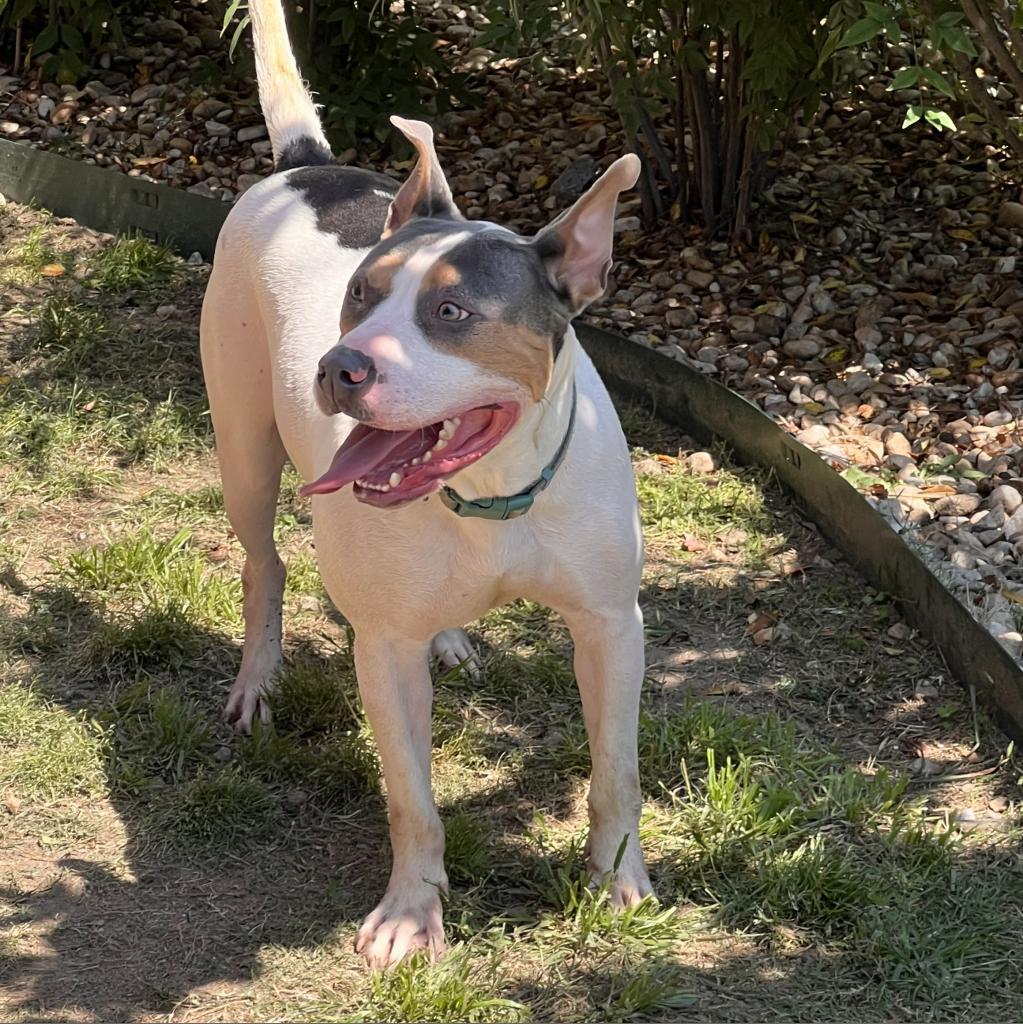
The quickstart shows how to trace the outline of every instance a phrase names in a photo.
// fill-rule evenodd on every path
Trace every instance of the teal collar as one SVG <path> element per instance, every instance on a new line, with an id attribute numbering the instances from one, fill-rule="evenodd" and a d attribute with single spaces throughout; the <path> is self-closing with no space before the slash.
<path id="1" fill-rule="evenodd" d="M 573 382 L 572 403 L 568 426 L 564 437 L 552 460 L 542 471 L 538 479 L 522 491 L 510 496 L 500 497 L 488 497 L 471 500 L 464 498 L 449 486 L 442 487 L 439 496 L 444 505 L 461 517 L 472 517 L 499 521 L 517 518 L 527 513 L 532 506 L 536 496 L 547 488 L 561 464 L 567 451 L 574 427 L 577 399 L 576 388 Z"/>

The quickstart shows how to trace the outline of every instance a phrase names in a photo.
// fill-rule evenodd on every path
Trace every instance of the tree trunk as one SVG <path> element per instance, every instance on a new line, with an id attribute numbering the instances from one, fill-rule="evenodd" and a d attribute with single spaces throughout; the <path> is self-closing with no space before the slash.
<path id="1" fill-rule="evenodd" d="M 723 109 L 722 169 L 723 173 L 720 208 L 722 218 L 729 221 L 735 208 L 736 200 L 736 189 L 739 176 L 744 134 L 742 69 L 743 55 L 738 42 L 737 28 L 730 40 L 727 71 L 722 99 Z"/>
<path id="2" fill-rule="evenodd" d="M 748 241 L 748 216 L 755 155 L 753 142 L 754 133 L 747 124 L 742 159 L 742 169 L 739 177 L 732 231 L 732 244 Z"/>
<path id="3" fill-rule="evenodd" d="M 711 235 L 716 229 L 718 205 L 716 187 L 719 171 L 716 147 L 711 121 L 707 78 L 703 71 L 688 70 L 684 71 L 690 103 L 690 121 L 693 127 L 694 161 L 700 193 L 701 207 L 706 228 Z"/>
<path id="4" fill-rule="evenodd" d="M 1017 65 L 1023 64 L 1023 33 L 1013 23 L 1013 12 L 1007 0 L 1000 0 L 999 6 L 1002 21 L 1006 32 L 1009 38 Z"/>
<path id="5" fill-rule="evenodd" d="M 689 182 L 690 172 L 689 159 L 685 141 L 686 123 L 686 114 L 685 109 L 686 99 L 681 70 L 676 66 L 675 73 L 676 94 L 672 106 L 676 156 L 676 202 L 678 206 L 680 219 L 684 221 L 689 200 Z"/>
<path id="6" fill-rule="evenodd" d="M 1009 122 L 1007 116 L 998 104 L 988 93 L 976 75 L 973 65 L 967 55 L 956 52 L 953 55 L 953 61 L 961 78 L 964 82 L 974 104 L 992 124 L 996 126 L 1017 159 L 1023 159 L 1023 141 Z"/>
<path id="7" fill-rule="evenodd" d="M 1018 98 L 1023 99 L 1023 72 L 1007 49 L 991 11 L 984 8 L 978 0 L 960 0 L 961 7 L 978 34 L 984 45 L 990 52 L 1002 73 L 1011 81 Z"/>

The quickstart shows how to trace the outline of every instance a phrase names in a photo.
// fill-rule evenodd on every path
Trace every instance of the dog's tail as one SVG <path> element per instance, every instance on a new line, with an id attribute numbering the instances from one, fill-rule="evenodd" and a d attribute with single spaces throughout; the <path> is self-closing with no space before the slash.
<path id="1" fill-rule="evenodd" d="M 302 166 L 331 163 L 333 158 L 311 96 L 300 75 L 289 41 L 282 0 L 249 0 L 248 8 L 251 19 L 260 102 L 272 145 L 276 171 Z"/>

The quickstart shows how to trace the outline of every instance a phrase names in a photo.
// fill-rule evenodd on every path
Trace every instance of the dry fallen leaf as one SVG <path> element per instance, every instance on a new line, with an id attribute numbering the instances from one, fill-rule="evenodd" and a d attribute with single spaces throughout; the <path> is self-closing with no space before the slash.
<path id="1" fill-rule="evenodd" d="M 43 266 L 40 270 L 40 276 L 49 278 L 62 276 L 65 272 L 65 268 L 61 264 L 51 263 Z"/>
<path id="2" fill-rule="evenodd" d="M 695 535 L 687 533 L 683 535 L 682 545 L 684 550 L 688 552 L 701 552 L 707 550 L 707 543 Z"/>
<path id="3" fill-rule="evenodd" d="M 774 639 L 774 627 L 767 627 L 752 634 L 752 639 L 753 643 L 759 646 L 768 644 Z"/>
<path id="4" fill-rule="evenodd" d="M 748 618 L 745 633 L 750 636 L 774 625 L 775 619 L 771 616 L 762 612 L 752 612 Z"/>
<path id="5" fill-rule="evenodd" d="M 6 809 L 11 815 L 16 815 L 22 806 L 22 802 L 12 791 L 5 790 L 3 797 L 3 802 Z"/>
<path id="6" fill-rule="evenodd" d="M 223 544 L 217 544 L 207 552 L 210 561 L 215 562 L 224 562 L 229 556 L 229 550 L 227 546 Z"/>

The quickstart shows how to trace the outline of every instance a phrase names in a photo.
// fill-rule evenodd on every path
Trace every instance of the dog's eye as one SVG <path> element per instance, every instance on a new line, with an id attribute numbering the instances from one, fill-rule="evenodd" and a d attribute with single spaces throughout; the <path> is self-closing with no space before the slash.
<path id="1" fill-rule="evenodd" d="M 447 321 L 460 321 L 466 319 L 471 315 L 468 311 L 449 301 L 445 301 L 438 307 L 436 315 L 439 319 Z"/>
<path id="2" fill-rule="evenodd" d="M 350 285 L 349 290 L 349 297 L 355 301 L 360 302 L 364 299 L 364 290 L 362 280 L 353 280 Z"/>

